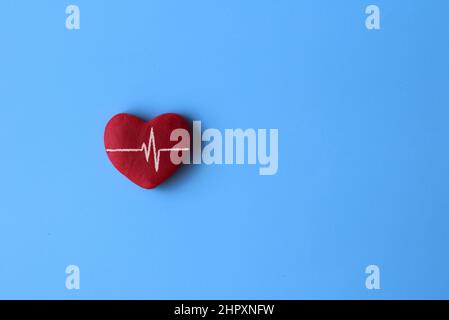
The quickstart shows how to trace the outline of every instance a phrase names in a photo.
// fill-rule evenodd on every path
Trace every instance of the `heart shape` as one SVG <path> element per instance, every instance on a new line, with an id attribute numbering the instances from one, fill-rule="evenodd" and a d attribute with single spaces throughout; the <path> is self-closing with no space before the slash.
<path id="1" fill-rule="evenodd" d="M 179 141 L 171 141 L 170 136 L 173 131 L 177 129 L 185 129 L 190 135 L 191 131 L 187 121 L 180 115 L 173 113 L 163 114 L 147 122 L 135 116 L 128 114 L 122 113 L 116 115 L 110 119 L 105 128 L 104 137 L 105 148 L 108 156 L 115 168 L 133 182 L 143 188 L 148 189 L 154 188 L 169 178 L 179 168 L 180 164 L 175 164 L 171 159 L 170 154 L 175 151 L 179 156 L 185 151 L 189 151 L 190 142 L 181 149 L 179 147 Z"/>

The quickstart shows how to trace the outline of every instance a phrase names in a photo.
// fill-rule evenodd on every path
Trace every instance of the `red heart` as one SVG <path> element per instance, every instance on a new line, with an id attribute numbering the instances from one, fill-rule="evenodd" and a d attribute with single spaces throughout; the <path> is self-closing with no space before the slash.
<path id="1" fill-rule="evenodd" d="M 111 118 L 105 128 L 104 139 L 105 148 L 109 158 L 115 168 L 133 182 L 145 189 L 149 189 L 154 188 L 166 180 L 179 168 L 180 164 L 175 164 L 171 161 L 170 156 L 171 152 L 182 152 L 177 147 L 175 151 L 170 150 L 180 142 L 176 141 L 170 141 L 170 136 L 173 130 L 178 129 L 183 129 L 190 133 L 191 131 L 187 122 L 184 118 L 179 115 L 172 113 L 163 114 L 150 121 L 146 122 L 132 115 L 123 113 L 118 114 Z M 185 146 L 186 151 L 189 146 Z"/>

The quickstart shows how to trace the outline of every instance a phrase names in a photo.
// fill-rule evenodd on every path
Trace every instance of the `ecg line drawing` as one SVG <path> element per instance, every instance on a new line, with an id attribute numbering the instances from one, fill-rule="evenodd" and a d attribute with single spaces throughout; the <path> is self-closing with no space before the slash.
<path id="1" fill-rule="evenodd" d="M 120 152 L 144 152 L 145 158 L 148 164 L 150 160 L 150 153 L 153 152 L 153 158 L 155 167 L 155 171 L 158 172 L 159 168 L 160 152 L 175 151 L 179 152 L 180 151 L 187 151 L 191 148 L 166 148 L 156 149 L 156 142 L 153 130 L 153 128 L 151 128 L 148 144 L 143 141 L 141 148 L 137 148 L 131 149 L 133 148 L 106 149 L 107 152 L 115 153 Z"/>

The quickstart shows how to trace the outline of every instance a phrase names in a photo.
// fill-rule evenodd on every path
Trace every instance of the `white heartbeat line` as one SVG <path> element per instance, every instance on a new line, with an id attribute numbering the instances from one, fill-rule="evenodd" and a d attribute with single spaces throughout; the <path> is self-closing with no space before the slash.
<path id="1" fill-rule="evenodd" d="M 116 152 L 144 152 L 145 157 L 147 164 L 150 159 L 150 153 L 153 152 L 153 158 L 155 167 L 155 171 L 158 173 L 160 156 L 160 152 L 169 152 L 173 151 L 177 152 L 182 151 L 187 151 L 191 148 L 166 148 L 156 149 L 156 143 L 153 128 L 151 128 L 148 144 L 148 146 L 144 141 L 141 148 L 135 149 L 127 149 L 129 148 L 121 149 L 106 149 L 107 152 L 115 153 Z"/>

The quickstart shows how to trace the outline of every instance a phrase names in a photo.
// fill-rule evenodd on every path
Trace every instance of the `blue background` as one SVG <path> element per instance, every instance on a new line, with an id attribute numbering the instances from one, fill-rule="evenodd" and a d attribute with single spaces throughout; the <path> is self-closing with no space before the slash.
<path id="1" fill-rule="evenodd" d="M 381 8 L 381 31 L 368 31 L 365 27 L 365 8 L 371 1 L 226 0 L 74 1 L 81 9 L 81 30 L 68 32 L 65 27 L 67 1 L 44 0 L 28 1 L 3 0 L 0 5 L 0 115 L 1 119 L 0 250 L 0 298 L 209 298 L 299 299 L 320 298 L 449 298 L 449 217 L 449 27 L 449 1 L 372 1 Z M 204 128 L 279 128 L 279 172 L 273 177 L 258 176 L 258 166 L 189 166 L 157 190 L 143 190 L 123 178 L 108 161 L 103 144 L 103 129 L 110 117 L 119 112 L 130 112 L 148 119 L 165 112 L 177 112 L 203 123 Z M 381 291 L 365 289 L 365 267 L 374 263 L 381 268 Z M 73 263 L 81 268 L 81 291 L 65 289 L 65 267 Z"/>

